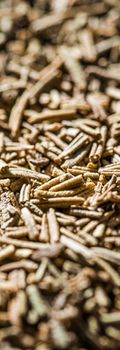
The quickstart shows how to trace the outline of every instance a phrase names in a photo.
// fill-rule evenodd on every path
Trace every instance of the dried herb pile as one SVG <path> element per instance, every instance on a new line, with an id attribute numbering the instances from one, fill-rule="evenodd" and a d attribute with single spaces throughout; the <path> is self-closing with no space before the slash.
<path id="1" fill-rule="evenodd" d="M 55 349 L 86 350 L 120 350 L 120 345 L 120 4 L 119 0 L 90 1 L 84 0 L 79 1 L 75 0 L 53 1 L 42 0 L 30 1 L 5 0 L 0 2 L 0 228 L 0 342 L 2 350 L 51 350 Z"/>

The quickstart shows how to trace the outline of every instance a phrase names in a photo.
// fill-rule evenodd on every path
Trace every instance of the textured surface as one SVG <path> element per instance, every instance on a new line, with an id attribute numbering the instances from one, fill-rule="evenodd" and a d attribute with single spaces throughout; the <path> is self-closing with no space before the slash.
<path id="1" fill-rule="evenodd" d="M 0 341 L 2 350 L 51 350 L 55 349 L 86 350 L 120 350 L 120 345 L 120 146 L 120 2 L 116 0 L 92 1 L 83 0 L 46 1 L 48 0 L 24 1 L 0 1 L 0 227 Z"/>

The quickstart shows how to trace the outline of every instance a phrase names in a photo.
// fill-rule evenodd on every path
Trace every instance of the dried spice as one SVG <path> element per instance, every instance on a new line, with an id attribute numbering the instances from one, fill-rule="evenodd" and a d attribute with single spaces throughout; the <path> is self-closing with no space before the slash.
<path id="1" fill-rule="evenodd" d="M 55 350 L 60 349 L 83 350 L 120 350 L 120 179 L 120 65 L 119 61 L 120 55 L 120 8 L 118 0 L 80 0 L 29 0 L 15 1 L 1 0 L 0 5 L 0 341 L 1 349 L 32 350 Z"/>

